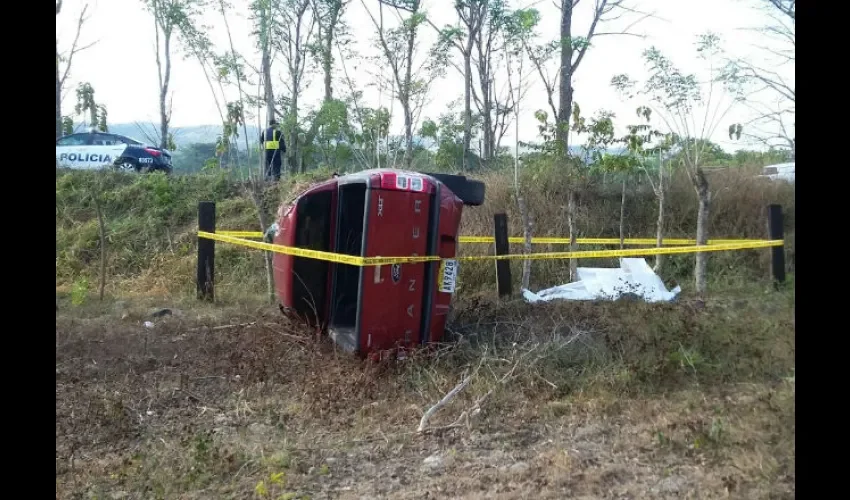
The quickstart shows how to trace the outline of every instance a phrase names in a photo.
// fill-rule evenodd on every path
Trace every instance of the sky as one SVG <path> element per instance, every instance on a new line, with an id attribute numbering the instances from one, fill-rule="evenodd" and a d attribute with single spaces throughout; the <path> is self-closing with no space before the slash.
<path id="1" fill-rule="evenodd" d="M 705 66 L 695 58 L 695 36 L 710 31 L 720 35 L 728 54 L 764 64 L 765 52 L 757 46 L 772 48 L 770 41 L 750 30 L 771 22 L 756 0 L 632 0 L 627 5 L 654 15 L 639 22 L 629 31 L 641 36 L 602 36 L 595 38 L 574 79 L 575 98 L 586 116 L 605 109 L 615 113 L 617 126 L 633 122 L 638 101 L 625 102 L 610 85 L 611 76 L 623 73 L 642 81 L 646 75 L 641 53 L 653 45 L 685 71 L 701 72 Z M 158 92 L 153 19 L 140 0 L 64 0 L 62 13 L 57 17 L 57 36 L 60 52 L 70 49 L 81 9 L 87 5 L 88 20 L 80 36 L 80 45 L 94 45 L 75 55 L 63 101 L 64 115 L 74 106 L 73 91 L 79 82 L 90 82 L 94 88 L 97 101 L 107 106 L 110 123 L 158 122 Z M 171 85 L 173 92 L 172 126 L 216 125 L 222 121 L 203 73 L 198 62 L 174 55 Z M 444 78 L 433 82 L 420 119 L 436 119 L 453 105 L 451 111 L 462 112 L 463 78 L 459 72 L 449 67 Z M 373 26 L 365 9 L 377 12 L 377 0 L 352 0 L 346 15 L 354 37 L 356 50 L 365 55 L 377 55 Z M 522 102 L 519 120 L 519 141 L 539 141 L 535 110 L 548 108 L 543 87 L 538 78 L 533 78 Z M 250 34 L 252 28 L 248 13 L 248 0 L 233 0 L 229 22 L 236 50 L 259 63 Z M 389 105 L 389 95 L 371 86 L 371 73 L 381 69 L 370 63 L 346 60 L 346 68 L 365 95 L 366 105 Z M 536 7 L 541 13 L 538 44 L 559 38 L 559 12 L 551 0 L 513 0 L 512 7 Z M 748 121 L 753 115 L 747 107 L 739 106 L 723 119 L 712 139 L 728 150 L 756 144 L 730 141 L 726 133 L 728 124 Z M 202 21 L 219 52 L 228 48 L 227 32 L 218 9 L 209 8 Z M 436 26 L 456 23 L 452 0 L 423 0 L 425 10 Z M 322 78 L 318 72 L 310 76 L 302 102 L 307 107 L 315 106 L 322 97 Z M 574 19 L 574 30 L 585 31 L 589 23 L 592 0 L 583 0 Z M 618 31 L 643 16 L 628 15 L 596 30 L 600 32 Z M 283 94 L 284 62 L 281 58 L 272 66 L 276 94 Z M 392 133 L 403 134 L 401 107 L 395 102 Z M 423 26 L 423 50 L 436 39 L 432 30 Z M 793 82 L 794 66 L 772 68 Z M 515 131 L 512 124 L 502 145 L 512 145 Z M 770 105 L 765 97 L 752 97 Z"/>

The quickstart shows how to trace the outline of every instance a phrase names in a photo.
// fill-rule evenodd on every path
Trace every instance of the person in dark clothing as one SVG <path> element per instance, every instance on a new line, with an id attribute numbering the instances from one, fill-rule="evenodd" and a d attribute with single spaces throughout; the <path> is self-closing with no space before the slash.
<path id="1" fill-rule="evenodd" d="M 286 151 L 286 147 L 282 132 L 278 129 L 276 120 L 271 119 L 269 123 L 269 127 L 260 134 L 260 142 L 264 150 L 266 170 L 265 175 L 267 180 L 273 179 L 280 180 L 281 174 L 281 169 L 283 157 Z"/>

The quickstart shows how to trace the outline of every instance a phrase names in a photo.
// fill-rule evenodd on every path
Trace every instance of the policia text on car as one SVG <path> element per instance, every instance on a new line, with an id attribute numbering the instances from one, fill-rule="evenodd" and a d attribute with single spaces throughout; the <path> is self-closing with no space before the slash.
<path id="1" fill-rule="evenodd" d="M 286 147 L 282 132 L 278 129 L 276 120 L 271 119 L 268 126 L 260 135 L 260 142 L 263 146 L 265 153 L 265 161 L 266 169 L 265 173 L 266 179 L 272 179 L 279 180 L 281 176 L 281 172 L 282 158 L 286 151 Z"/>

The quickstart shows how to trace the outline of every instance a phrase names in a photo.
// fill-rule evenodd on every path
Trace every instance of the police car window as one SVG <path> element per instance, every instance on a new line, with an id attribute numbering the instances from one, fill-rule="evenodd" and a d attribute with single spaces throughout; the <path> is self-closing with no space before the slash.
<path id="1" fill-rule="evenodd" d="M 121 143 L 129 145 L 140 145 L 144 144 L 142 142 L 128 137 L 116 135 L 115 137 L 118 138 Z"/>
<path id="2" fill-rule="evenodd" d="M 92 138 L 92 145 L 111 146 L 124 144 L 118 137 L 112 135 L 102 134 L 94 134 Z"/>
<path id="3" fill-rule="evenodd" d="M 87 142 L 87 136 L 84 134 L 75 134 L 60 138 L 57 142 L 57 146 L 72 146 L 85 145 Z"/>

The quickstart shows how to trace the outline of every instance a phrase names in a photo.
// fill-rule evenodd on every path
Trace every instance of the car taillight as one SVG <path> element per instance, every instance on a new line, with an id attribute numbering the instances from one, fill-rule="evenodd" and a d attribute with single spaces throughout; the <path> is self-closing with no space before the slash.
<path id="1" fill-rule="evenodd" d="M 161 151 L 154 149 L 149 148 L 145 148 L 145 151 L 155 157 L 159 157 L 161 155 Z"/>
<path id="2" fill-rule="evenodd" d="M 428 186 L 428 181 L 421 176 L 408 174 L 385 173 L 381 173 L 381 188 L 386 189 L 420 192 L 425 192 Z"/>

